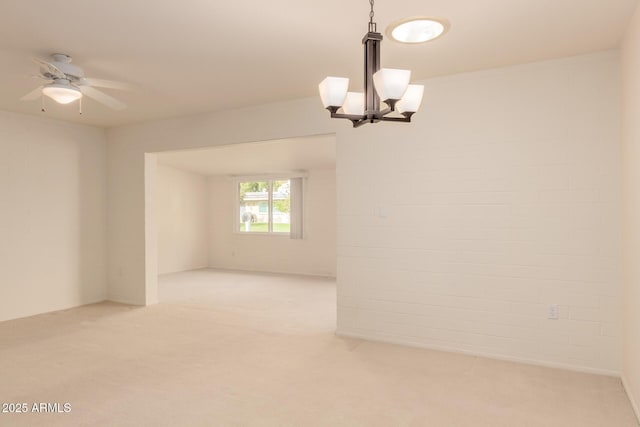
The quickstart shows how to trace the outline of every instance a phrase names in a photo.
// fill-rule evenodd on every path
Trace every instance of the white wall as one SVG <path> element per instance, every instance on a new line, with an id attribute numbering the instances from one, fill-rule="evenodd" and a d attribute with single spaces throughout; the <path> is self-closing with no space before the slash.
<path id="1" fill-rule="evenodd" d="M 211 215 L 211 247 L 210 266 L 218 268 L 315 275 L 335 277 L 336 271 L 336 201 L 335 170 L 310 170 L 306 180 L 305 191 L 305 237 L 301 240 L 293 240 L 285 236 L 243 234 L 234 232 L 235 218 L 235 198 L 236 186 L 234 182 L 225 177 L 210 177 Z"/>
<path id="2" fill-rule="evenodd" d="M 157 197 L 156 202 L 158 241 L 158 274 L 162 274 L 207 267 L 209 255 L 209 195 L 207 177 L 178 169 L 165 165 L 159 164 L 157 168 Z"/>
<path id="3" fill-rule="evenodd" d="M 619 58 L 616 51 L 439 78 L 427 81 L 425 107 L 416 123 L 406 127 L 390 126 L 368 127 L 338 140 L 338 295 L 338 332 L 342 334 L 611 373 L 620 371 L 621 348 L 620 289 Z M 547 320 L 547 304 L 560 304 L 560 320 Z M 387 219 L 375 215 L 375 206 L 390 210 Z"/>
<path id="4" fill-rule="evenodd" d="M 623 379 L 638 416 L 640 419 L 640 346 L 640 183 L 640 6 L 631 21 L 622 44 L 623 132 L 623 228 L 624 232 L 623 247 L 624 273 L 623 278 L 624 306 L 624 352 Z"/>
<path id="5" fill-rule="evenodd" d="M 620 371 L 620 240 L 619 57 L 615 51 L 427 80 L 425 103 L 412 124 L 381 123 L 352 130 L 348 122 L 328 119 L 317 98 L 155 122 L 108 130 L 110 199 L 109 294 L 112 299 L 142 304 L 150 301 L 145 282 L 145 252 L 154 259 L 153 245 L 145 245 L 144 152 L 149 152 L 331 133 L 337 132 L 338 289 L 338 332 L 423 346 L 431 346 L 605 372 Z M 546 320 L 546 305 L 559 303 L 561 320 Z"/>
<path id="6" fill-rule="evenodd" d="M 105 135 L 104 130 L 47 119 L 0 111 L 0 321 L 52 311 L 104 300 L 106 295 L 106 221 L 105 198 L 106 194 Z"/>
<path id="7" fill-rule="evenodd" d="M 196 147 L 203 147 L 332 133 L 337 124 L 327 118 L 318 100 L 314 98 L 215 113 L 210 113 L 117 128 L 107 130 L 108 145 L 109 241 L 108 272 L 108 296 L 111 300 L 135 304 L 153 303 L 157 301 L 153 291 L 153 275 L 146 276 L 145 265 L 157 259 L 156 249 L 151 237 L 145 239 L 145 225 L 155 220 L 155 210 L 145 211 L 145 185 L 152 187 L 150 182 L 156 174 L 152 167 L 145 176 L 145 153 Z"/>

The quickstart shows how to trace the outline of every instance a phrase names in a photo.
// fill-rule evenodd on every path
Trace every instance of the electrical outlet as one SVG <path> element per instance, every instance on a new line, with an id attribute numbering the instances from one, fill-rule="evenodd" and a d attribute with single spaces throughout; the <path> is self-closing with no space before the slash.
<path id="1" fill-rule="evenodd" d="M 557 304 L 550 304 L 548 307 L 548 319 L 557 320 L 559 319 L 559 308 Z"/>

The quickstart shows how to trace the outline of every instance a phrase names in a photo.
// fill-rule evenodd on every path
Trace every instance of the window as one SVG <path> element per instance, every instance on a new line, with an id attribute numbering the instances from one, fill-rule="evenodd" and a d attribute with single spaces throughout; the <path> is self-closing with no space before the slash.
<path id="1" fill-rule="evenodd" d="M 238 183 L 238 194 L 239 232 L 246 233 L 290 233 L 291 227 L 291 201 L 290 192 L 291 184 L 290 180 L 263 180 L 259 181 L 243 181 Z"/>

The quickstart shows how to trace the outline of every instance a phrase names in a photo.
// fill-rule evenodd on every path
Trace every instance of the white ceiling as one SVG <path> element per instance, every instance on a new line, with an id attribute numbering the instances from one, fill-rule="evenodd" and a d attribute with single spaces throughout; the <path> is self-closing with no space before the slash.
<path id="1" fill-rule="evenodd" d="M 248 175 L 271 174 L 293 172 L 304 170 L 334 170 L 336 165 L 336 141 L 334 135 L 318 136 L 229 145 L 212 148 L 175 151 L 165 152 L 157 154 L 158 163 L 184 170 L 204 175 Z"/>
<path id="2" fill-rule="evenodd" d="M 316 95 L 318 82 L 328 75 L 351 77 L 354 90 L 362 84 L 362 37 L 367 27 L 369 3 L 365 0 L 325 0 L 312 2 L 303 0 L 239 1 L 198 0 L 166 1 L 136 0 L 68 0 L 57 2 L 38 0 L 2 0 L 0 20 L 0 109 L 41 115 L 39 101 L 19 102 L 19 98 L 38 85 L 38 81 L 28 76 L 38 69 L 29 59 L 33 56 L 45 57 L 56 52 L 70 54 L 89 76 L 123 81 L 136 85 L 137 89 L 127 93 L 105 90 L 130 105 L 126 111 L 112 111 L 89 100 L 84 103 L 84 116 L 77 115 L 77 105 L 51 105 L 45 115 L 52 117 L 106 127 L 159 118 L 252 105 Z M 419 45 L 400 45 L 385 38 L 382 48 L 383 66 L 412 69 L 414 80 L 439 75 L 573 55 L 616 47 L 638 0 L 377 0 L 375 7 L 379 30 L 384 30 L 390 22 L 409 16 L 426 15 L 447 18 L 451 23 L 451 30 L 436 42 Z"/>

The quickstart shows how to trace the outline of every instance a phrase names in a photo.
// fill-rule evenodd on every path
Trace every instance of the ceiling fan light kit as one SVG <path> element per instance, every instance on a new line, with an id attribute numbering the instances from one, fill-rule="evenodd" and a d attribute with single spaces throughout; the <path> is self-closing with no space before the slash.
<path id="1" fill-rule="evenodd" d="M 67 104 L 77 100 L 82 97 L 81 91 L 77 88 L 71 85 L 69 81 L 64 79 L 59 79 L 47 85 L 42 88 L 42 93 L 60 104 Z"/>
<path id="2" fill-rule="evenodd" d="M 380 67 L 380 48 L 383 37 L 377 30 L 377 24 L 373 21 L 374 15 L 374 0 L 368 0 L 371 7 L 369 17 L 368 31 L 362 41 L 364 48 L 364 93 L 348 92 L 349 79 L 342 77 L 327 77 L 319 85 L 319 92 L 324 108 L 330 112 L 330 117 L 350 120 L 355 128 L 367 123 L 376 123 L 381 121 L 410 122 L 413 114 L 419 110 L 425 88 L 421 85 L 410 85 L 411 70 L 405 70 Z M 438 28 L 426 27 L 430 32 L 428 36 L 421 37 L 432 39 L 442 34 L 445 28 L 442 24 L 442 30 L 437 35 L 431 36 L 438 32 Z M 419 34 L 421 29 L 410 31 L 405 28 L 404 33 Z"/>

